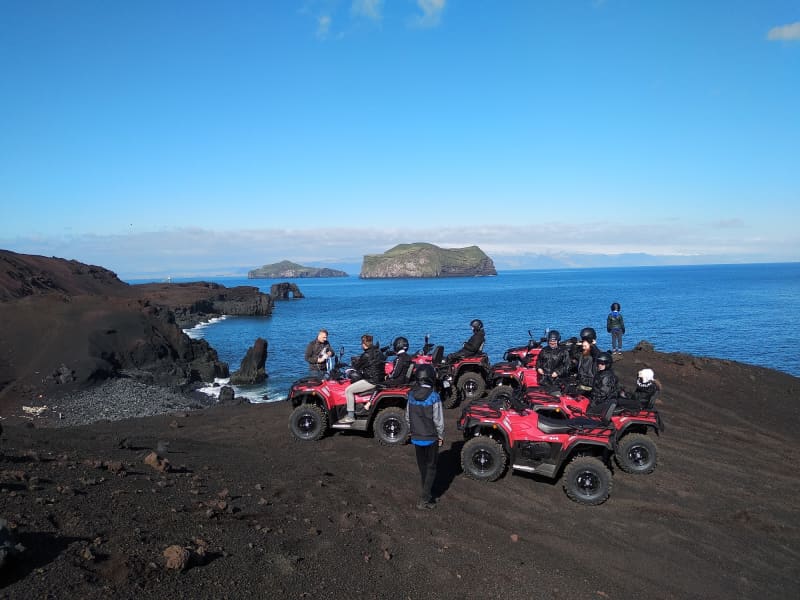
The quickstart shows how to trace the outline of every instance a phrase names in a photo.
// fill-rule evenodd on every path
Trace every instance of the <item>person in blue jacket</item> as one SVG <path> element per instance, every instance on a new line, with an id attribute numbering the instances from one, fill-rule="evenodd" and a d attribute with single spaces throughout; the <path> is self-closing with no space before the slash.
<path id="1" fill-rule="evenodd" d="M 625 326 L 623 317 L 621 313 L 621 308 L 619 303 L 613 302 L 610 307 L 611 311 L 607 318 L 607 331 L 611 334 L 612 344 L 612 353 L 618 355 L 622 355 L 622 338 L 625 333 Z"/>
<path id="2" fill-rule="evenodd" d="M 430 365 L 421 365 L 416 368 L 414 385 L 408 394 L 405 414 L 410 433 L 410 442 L 414 445 L 417 463 L 420 472 L 421 490 L 420 498 L 417 504 L 417 509 L 432 509 L 436 506 L 433 494 L 433 486 L 436 475 L 436 464 L 438 456 L 438 448 L 443 444 L 444 434 L 444 416 L 440 396 L 434 389 L 436 378 L 435 369 Z"/>

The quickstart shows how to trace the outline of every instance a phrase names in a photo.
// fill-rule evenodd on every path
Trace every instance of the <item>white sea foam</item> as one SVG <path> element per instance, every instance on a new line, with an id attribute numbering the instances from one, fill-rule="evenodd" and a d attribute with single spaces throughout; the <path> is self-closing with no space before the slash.
<path id="1" fill-rule="evenodd" d="M 252 403 L 261 403 L 281 401 L 287 399 L 286 395 L 279 395 L 267 387 L 255 386 L 241 387 L 234 385 L 230 385 L 234 390 L 234 396 L 238 398 L 246 398 Z M 221 388 L 229 384 L 229 378 L 215 378 L 214 382 L 196 390 L 218 400 Z"/>
<path id="2" fill-rule="evenodd" d="M 195 327 L 183 330 L 184 333 L 193 339 L 202 339 L 204 336 L 204 330 L 209 326 L 222 321 L 226 319 L 228 315 L 221 315 L 223 316 L 213 318 L 207 321 L 199 323 Z"/>

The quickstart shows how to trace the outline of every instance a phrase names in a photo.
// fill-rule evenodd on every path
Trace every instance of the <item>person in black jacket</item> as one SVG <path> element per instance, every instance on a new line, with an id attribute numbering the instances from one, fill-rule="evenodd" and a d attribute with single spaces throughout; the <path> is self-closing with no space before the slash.
<path id="1" fill-rule="evenodd" d="M 613 358 L 610 352 L 601 352 L 598 356 L 595 362 L 597 370 L 592 384 L 591 401 L 586 414 L 599 415 L 604 414 L 607 407 L 613 402 L 618 402 L 620 391 L 619 381 L 613 370 Z"/>
<path id="2" fill-rule="evenodd" d="M 596 345 L 596 333 L 594 329 L 590 327 L 585 327 L 580 334 L 581 337 L 580 350 L 575 366 L 577 388 L 580 392 L 585 394 L 592 389 L 594 376 L 596 372 L 595 361 L 600 352 Z"/>
<path id="3" fill-rule="evenodd" d="M 409 343 L 407 338 L 401 336 L 396 338 L 393 343 L 393 348 L 396 356 L 394 361 L 392 370 L 384 382 L 388 385 L 395 386 L 401 386 L 407 384 L 409 380 L 409 372 L 412 364 L 412 360 L 408 353 Z"/>
<path id="4" fill-rule="evenodd" d="M 304 357 L 309 366 L 310 371 L 312 375 L 318 375 L 327 371 L 328 360 L 334 357 L 334 353 L 328 340 L 328 331 L 325 329 L 320 329 L 316 338 L 309 342 L 306 348 Z"/>
<path id="5" fill-rule="evenodd" d="M 537 358 L 536 367 L 539 385 L 551 385 L 558 382 L 567 376 L 570 368 L 570 361 L 567 349 L 559 346 L 560 338 L 560 333 L 556 330 L 552 330 L 548 332 L 547 340 L 548 345 L 541 349 Z"/>
<path id="6" fill-rule="evenodd" d="M 470 323 L 473 333 L 470 338 L 466 341 L 461 349 L 447 356 L 447 362 L 455 362 L 457 359 L 479 355 L 482 351 L 485 340 L 485 333 L 483 324 L 480 319 L 473 319 Z"/>
<path id="7" fill-rule="evenodd" d="M 393 347 L 396 357 L 393 364 L 391 373 L 387 376 L 384 382 L 387 386 L 405 386 L 409 381 L 409 377 L 412 367 L 412 360 L 407 352 L 409 345 L 407 338 L 401 336 L 395 339 L 393 343 Z M 367 401 L 364 405 L 364 410 L 369 410 L 371 405 L 371 401 Z"/>
<path id="8" fill-rule="evenodd" d="M 350 384 L 345 390 L 347 409 L 347 415 L 338 421 L 345 424 L 355 422 L 355 394 L 373 390 L 377 384 L 383 382 L 385 375 L 385 357 L 378 346 L 374 345 L 372 335 L 364 334 L 361 338 L 363 352 L 360 357 L 353 360 L 351 366 L 359 372 L 362 378 Z"/>
<path id="9" fill-rule="evenodd" d="M 434 509 L 435 505 L 432 488 L 435 480 L 438 449 L 443 443 L 444 435 L 444 416 L 440 397 L 434 389 L 436 378 L 435 369 L 430 365 L 419 365 L 415 373 L 415 384 L 408 394 L 406 409 L 406 419 L 410 433 L 410 442 L 414 445 L 417 463 L 420 473 L 421 493 L 417 508 L 422 509 Z"/>

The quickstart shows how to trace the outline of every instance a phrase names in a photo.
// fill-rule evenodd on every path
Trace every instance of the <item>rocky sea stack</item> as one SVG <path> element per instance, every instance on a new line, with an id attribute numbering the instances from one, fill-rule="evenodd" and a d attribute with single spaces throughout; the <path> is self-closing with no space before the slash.
<path id="1" fill-rule="evenodd" d="M 308 267 L 286 260 L 280 262 L 266 265 L 248 272 L 248 279 L 299 278 L 345 277 L 349 276 L 346 272 L 338 270 L 326 268 Z"/>
<path id="2" fill-rule="evenodd" d="M 360 275 L 362 279 L 373 278 L 427 278 L 450 277 L 486 276 L 498 275 L 493 262 L 477 245 L 463 248 L 444 249 L 429 243 L 414 243 L 412 244 L 400 244 L 380 255 L 365 255 Z"/>

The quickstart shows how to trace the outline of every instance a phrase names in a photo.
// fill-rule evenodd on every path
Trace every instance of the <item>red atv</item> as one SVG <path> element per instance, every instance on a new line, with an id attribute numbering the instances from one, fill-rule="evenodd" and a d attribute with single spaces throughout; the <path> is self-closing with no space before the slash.
<path id="1" fill-rule="evenodd" d="M 470 402 L 481 397 L 486 389 L 486 382 L 489 376 L 491 368 L 488 355 L 482 353 L 476 356 L 460 358 L 451 363 L 442 363 L 437 366 L 437 373 L 442 389 L 442 403 L 445 408 L 452 408 L 461 403 Z"/>
<path id="2" fill-rule="evenodd" d="M 390 387 L 380 384 L 373 390 L 355 396 L 356 400 L 355 422 L 348 424 L 336 422 L 347 414 L 345 389 L 351 382 L 351 369 L 341 362 L 330 374 L 330 378 L 306 377 L 293 383 L 288 398 L 294 408 L 289 419 L 289 429 L 296 440 L 309 441 L 319 440 L 330 429 L 364 431 L 372 433 L 380 445 L 397 446 L 404 444 L 409 431 L 405 418 L 406 400 L 410 385 Z"/>
<path id="3" fill-rule="evenodd" d="M 488 378 L 489 388 L 489 400 L 508 396 L 516 390 L 532 388 L 538 386 L 538 374 L 535 368 L 536 361 L 540 348 L 536 348 L 524 358 L 524 362 L 517 360 L 506 361 L 493 364 Z"/>
<path id="4" fill-rule="evenodd" d="M 529 339 L 527 345 L 508 348 L 503 355 L 503 361 L 510 363 L 516 362 L 522 364 L 527 364 L 532 361 L 535 362 L 535 359 L 542 347 L 542 344 L 545 339 L 535 340 L 532 332 L 528 329 Z"/>
<path id="5" fill-rule="evenodd" d="M 444 347 L 440 345 L 435 346 L 430 344 L 426 335 L 424 349 L 413 355 L 411 360 L 415 364 L 430 364 L 435 368 L 437 375 L 437 382 L 436 391 L 440 394 L 444 408 L 453 408 L 461 402 L 469 402 L 482 396 L 486 389 L 486 383 L 491 368 L 487 354 L 482 353 L 472 357 L 462 357 L 451 363 L 445 361 Z"/>
<path id="6" fill-rule="evenodd" d="M 659 413 L 654 407 L 658 391 L 643 404 L 638 404 L 625 396 L 615 407 L 610 419 L 615 431 L 615 461 L 623 472 L 634 474 L 649 474 L 655 470 L 657 463 L 657 447 L 652 434 L 658 436 L 665 428 Z M 575 394 L 571 395 L 558 390 L 550 390 L 543 388 L 526 388 L 522 386 L 510 392 L 504 390 L 490 398 L 500 405 L 508 407 L 516 405 L 531 409 L 543 416 L 556 419 L 568 419 L 578 417 L 598 419 L 598 416 L 587 415 L 590 401 L 587 397 Z"/>
<path id="7" fill-rule="evenodd" d="M 465 474 L 472 479 L 486 482 L 495 481 L 503 475 L 509 462 L 512 469 L 544 476 L 553 479 L 561 477 L 565 493 L 576 502 L 588 505 L 599 505 L 609 497 L 612 486 L 612 476 L 609 468 L 610 458 L 614 453 L 614 429 L 610 421 L 610 410 L 605 419 L 575 418 L 551 418 L 521 406 L 507 408 L 498 402 L 477 401 L 466 406 L 458 422 L 458 428 L 463 431 L 465 442 L 461 454 L 461 463 Z"/>

